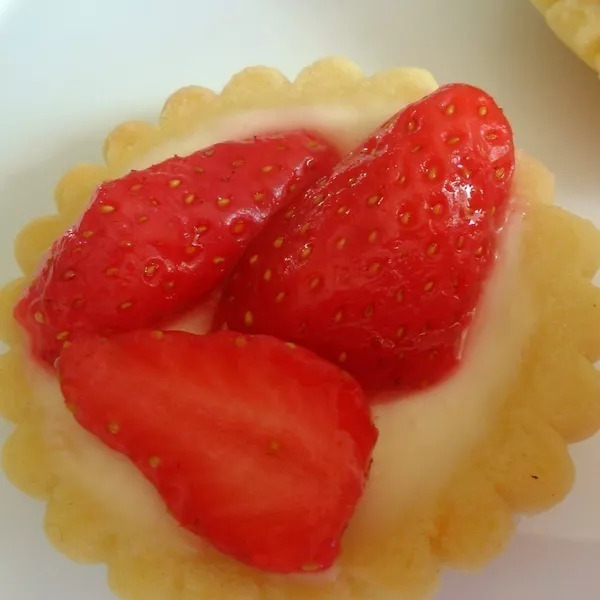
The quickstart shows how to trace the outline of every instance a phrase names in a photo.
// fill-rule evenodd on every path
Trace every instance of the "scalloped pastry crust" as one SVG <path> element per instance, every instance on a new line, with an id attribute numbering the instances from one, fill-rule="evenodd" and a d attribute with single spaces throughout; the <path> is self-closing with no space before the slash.
<path id="1" fill-rule="evenodd" d="M 414 101 L 437 87 L 430 73 L 417 69 L 392 69 L 366 78 L 355 64 L 341 59 L 326 59 L 307 67 L 292 83 L 276 70 L 260 67 L 246 69 L 232 78 L 220 95 L 202 87 L 186 87 L 167 100 L 158 124 L 128 122 L 116 128 L 104 142 L 105 165 L 79 165 L 65 175 L 56 188 L 57 215 L 40 218 L 27 226 L 16 239 L 16 256 L 25 276 L 0 290 L 0 336 L 10 348 L 0 359 L 0 412 L 17 426 L 4 448 L 3 468 L 20 489 L 47 502 L 46 532 L 56 547 L 76 561 L 108 563 L 110 586 L 125 600 L 252 600 L 425 598 L 435 589 L 441 567 L 448 565 L 463 568 L 477 568 L 502 550 L 513 531 L 515 513 L 544 510 L 564 498 L 573 481 L 573 467 L 566 444 L 588 437 L 600 427 L 600 374 L 592 365 L 600 356 L 600 290 L 590 283 L 600 265 L 600 234 L 591 223 L 552 205 L 553 181 L 548 172 L 533 159 L 519 155 L 516 193 L 530 202 L 524 222 L 524 263 L 539 319 L 524 349 L 519 375 L 510 385 L 492 432 L 460 465 L 438 497 L 422 500 L 385 531 L 355 537 L 349 528 L 335 573 L 316 576 L 275 576 L 255 571 L 203 546 L 188 544 L 165 546 L 152 527 L 134 528 L 60 468 L 42 432 L 41 409 L 35 403 L 25 375 L 22 335 L 12 318 L 12 306 L 50 244 L 82 212 L 98 183 L 115 177 L 156 144 L 230 112 L 271 106 L 343 103 L 360 107 L 376 100 Z"/>
<path id="2" fill-rule="evenodd" d="M 531 0 L 538 10 L 543 14 L 548 25 L 560 40 L 564 43 L 593 69 L 600 74 L 600 0 Z"/>

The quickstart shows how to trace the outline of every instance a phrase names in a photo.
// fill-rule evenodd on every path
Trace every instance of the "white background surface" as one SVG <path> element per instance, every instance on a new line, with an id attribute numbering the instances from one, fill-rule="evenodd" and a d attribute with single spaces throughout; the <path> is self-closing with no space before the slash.
<path id="1" fill-rule="evenodd" d="M 598 78 L 556 41 L 526 0 L 169 0 L 0 0 L 0 283 L 17 274 L 11 252 L 14 233 L 32 217 L 52 210 L 52 190 L 61 173 L 76 162 L 99 160 L 103 137 L 119 120 L 156 117 L 164 99 L 179 86 L 195 83 L 220 88 L 232 73 L 250 64 L 271 64 L 292 76 L 303 66 L 324 55 L 345 55 L 357 61 L 368 73 L 389 66 L 424 66 L 441 81 L 465 80 L 488 89 L 506 109 L 521 147 L 541 158 L 557 175 L 559 201 L 600 224 L 600 83 Z M 479 575 L 447 574 L 438 600 L 598 600 L 600 588 L 600 439 L 573 448 L 579 475 L 573 495 L 557 509 L 541 517 L 524 520 L 509 551 Z M 53 551 L 41 534 L 42 506 L 17 492 L 0 475 L 0 599 L 5 600 L 110 600 L 101 567 L 76 567 Z M 0 441 L 10 431 L 5 423 L 0 426 Z"/>

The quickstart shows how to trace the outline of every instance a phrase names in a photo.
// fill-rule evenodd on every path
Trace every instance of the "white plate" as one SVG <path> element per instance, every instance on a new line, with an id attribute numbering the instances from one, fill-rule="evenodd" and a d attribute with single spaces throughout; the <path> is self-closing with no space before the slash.
<path id="1" fill-rule="evenodd" d="M 232 73 L 249 64 L 272 64 L 292 75 L 317 57 L 334 54 L 350 56 L 369 72 L 385 67 L 407 65 L 428 67 L 440 81 L 462 80 L 481 85 L 497 97 L 512 121 L 520 146 L 544 160 L 557 174 L 559 202 L 600 222 L 597 169 L 600 152 L 600 84 L 598 78 L 556 41 L 526 0 L 479 1 L 471 0 L 304 0 L 298 3 L 275 0 L 59 0 L 0 0 L 0 271 L 0 282 L 18 273 L 11 257 L 13 235 L 32 217 L 52 210 L 52 190 L 61 173 L 76 162 L 99 160 L 102 138 L 115 123 L 130 118 L 153 118 L 170 92 L 191 82 L 220 88 Z M 579 475 L 573 494 L 561 506 L 541 517 L 522 521 L 519 534 L 506 554 L 479 575 L 447 574 L 438 600 L 500 599 L 596 600 L 600 592 L 600 519 L 600 439 L 573 448 Z M 0 479 L 0 597 L 4 600 L 39 600 L 47 598 L 109 600 L 103 568 L 75 566 L 50 549 L 41 532 L 42 508 Z M 8 434 L 8 426 L 1 425 L 0 436 Z"/>

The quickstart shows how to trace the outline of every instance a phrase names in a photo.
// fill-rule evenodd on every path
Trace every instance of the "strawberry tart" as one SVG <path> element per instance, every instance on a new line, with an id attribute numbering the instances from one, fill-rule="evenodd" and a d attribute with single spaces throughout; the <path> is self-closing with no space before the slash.
<path id="1" fill-rule="evenodd" d="M 600 264 L 600 233 L 590 223 L 553 205 L 553 180 L 543 166 L 515 149 L 509 119 L 486 92 L 462 83 L 438 87 L 427 71 L 397 68 L 366 78 L 352 62 L 330 58 L 307 67 L 292 83 L 274 69 L 250 68 L 234 76 L 220 95 L 201 87 L 183 88 L 168 99 L 157 125 L 131 121 L 116 128 L 105 141 L 105 165 L 79 165 L 62 177 L 55 194 L 59 213 L 30 223 L 16 240 L 16 255 L 25 276 L 0 291 L 0 333 L 10 350 L 0 357 L 1 413 L 17 426 L 4 448 L 3 467 L 15 485 L 47 502 L 45 529 L 55 546 L 77 561 L 107 563 L 111 588 L 124 599 L 419 599 L 433 593 L 442 567 L 476 568 L 498 554 L 511 536 L 517 514 L 545 510 L 568 494 L 574 475 L 566 444 L 592 435 L 600 426 L 600 376 L 593 366 L 600 355 L 600 292 L 591 282 Z"/>

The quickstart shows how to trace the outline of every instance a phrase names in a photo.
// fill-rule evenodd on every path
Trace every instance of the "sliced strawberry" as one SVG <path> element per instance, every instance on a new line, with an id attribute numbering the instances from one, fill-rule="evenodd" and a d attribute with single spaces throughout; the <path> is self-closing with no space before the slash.
<path id="1" fill-rule="evenodd" d="M 243 336 L 229 332 L 201 336 L 180 332 L 152 332 L 145 330 L 120 334 L 104 340 L 94 336 L 82 336 L 63 350 L 59 363 L 62 392 L 79 423 L 113 449 L 127 455 L 156 488 L 179 524 L 206 538 L 221 551 L 259 569 L 283 573 L 328 568 L 338 555 L 340 539 L 363 491 L 377 432 L 370 420 L 369 408 L 360 387 L 349 375 L 306 350 L 263 336 Z"/>
<path id="2" fill-rule="evenodd" d="M 309 191 L 304 198 L 275 217 L 251 245 L 236 269 L 223 295 L 215 327 L 227 324 L 230 329 L 268 334 L 295 341 L 342 365 L 369 390 L 392 388 L 409 390 L 441 380 L 460 360 L 463 335 L 472 317 L 495 256 L 497 232 L 505 222 L 514 167 L 514 150 L 511 127 L 491 96 L 468 85 L 448 85 L 401 111 L 339 165 L 331 176 Z"/>
<path id="3" fill-rule="evenodd" d="M 264 136 L 245 141 L 221 143 L 186 157 L 175 157 L 142 171 L 134 171 L 120 179 L 101 184 L 80 222 L 54 244 L 46 263 L 16 308 L 16 317 L 30 335 L 34 354 L 52 363 L 58 355 L 62 343 L 81 331 L 106 332 L 149 326 L 192 305 L 218 284 L 270 216 L 296 198 L 313 182 L 331 169 L 339 155 L 327 142 L 303 130 L 277 135 Z"/>

